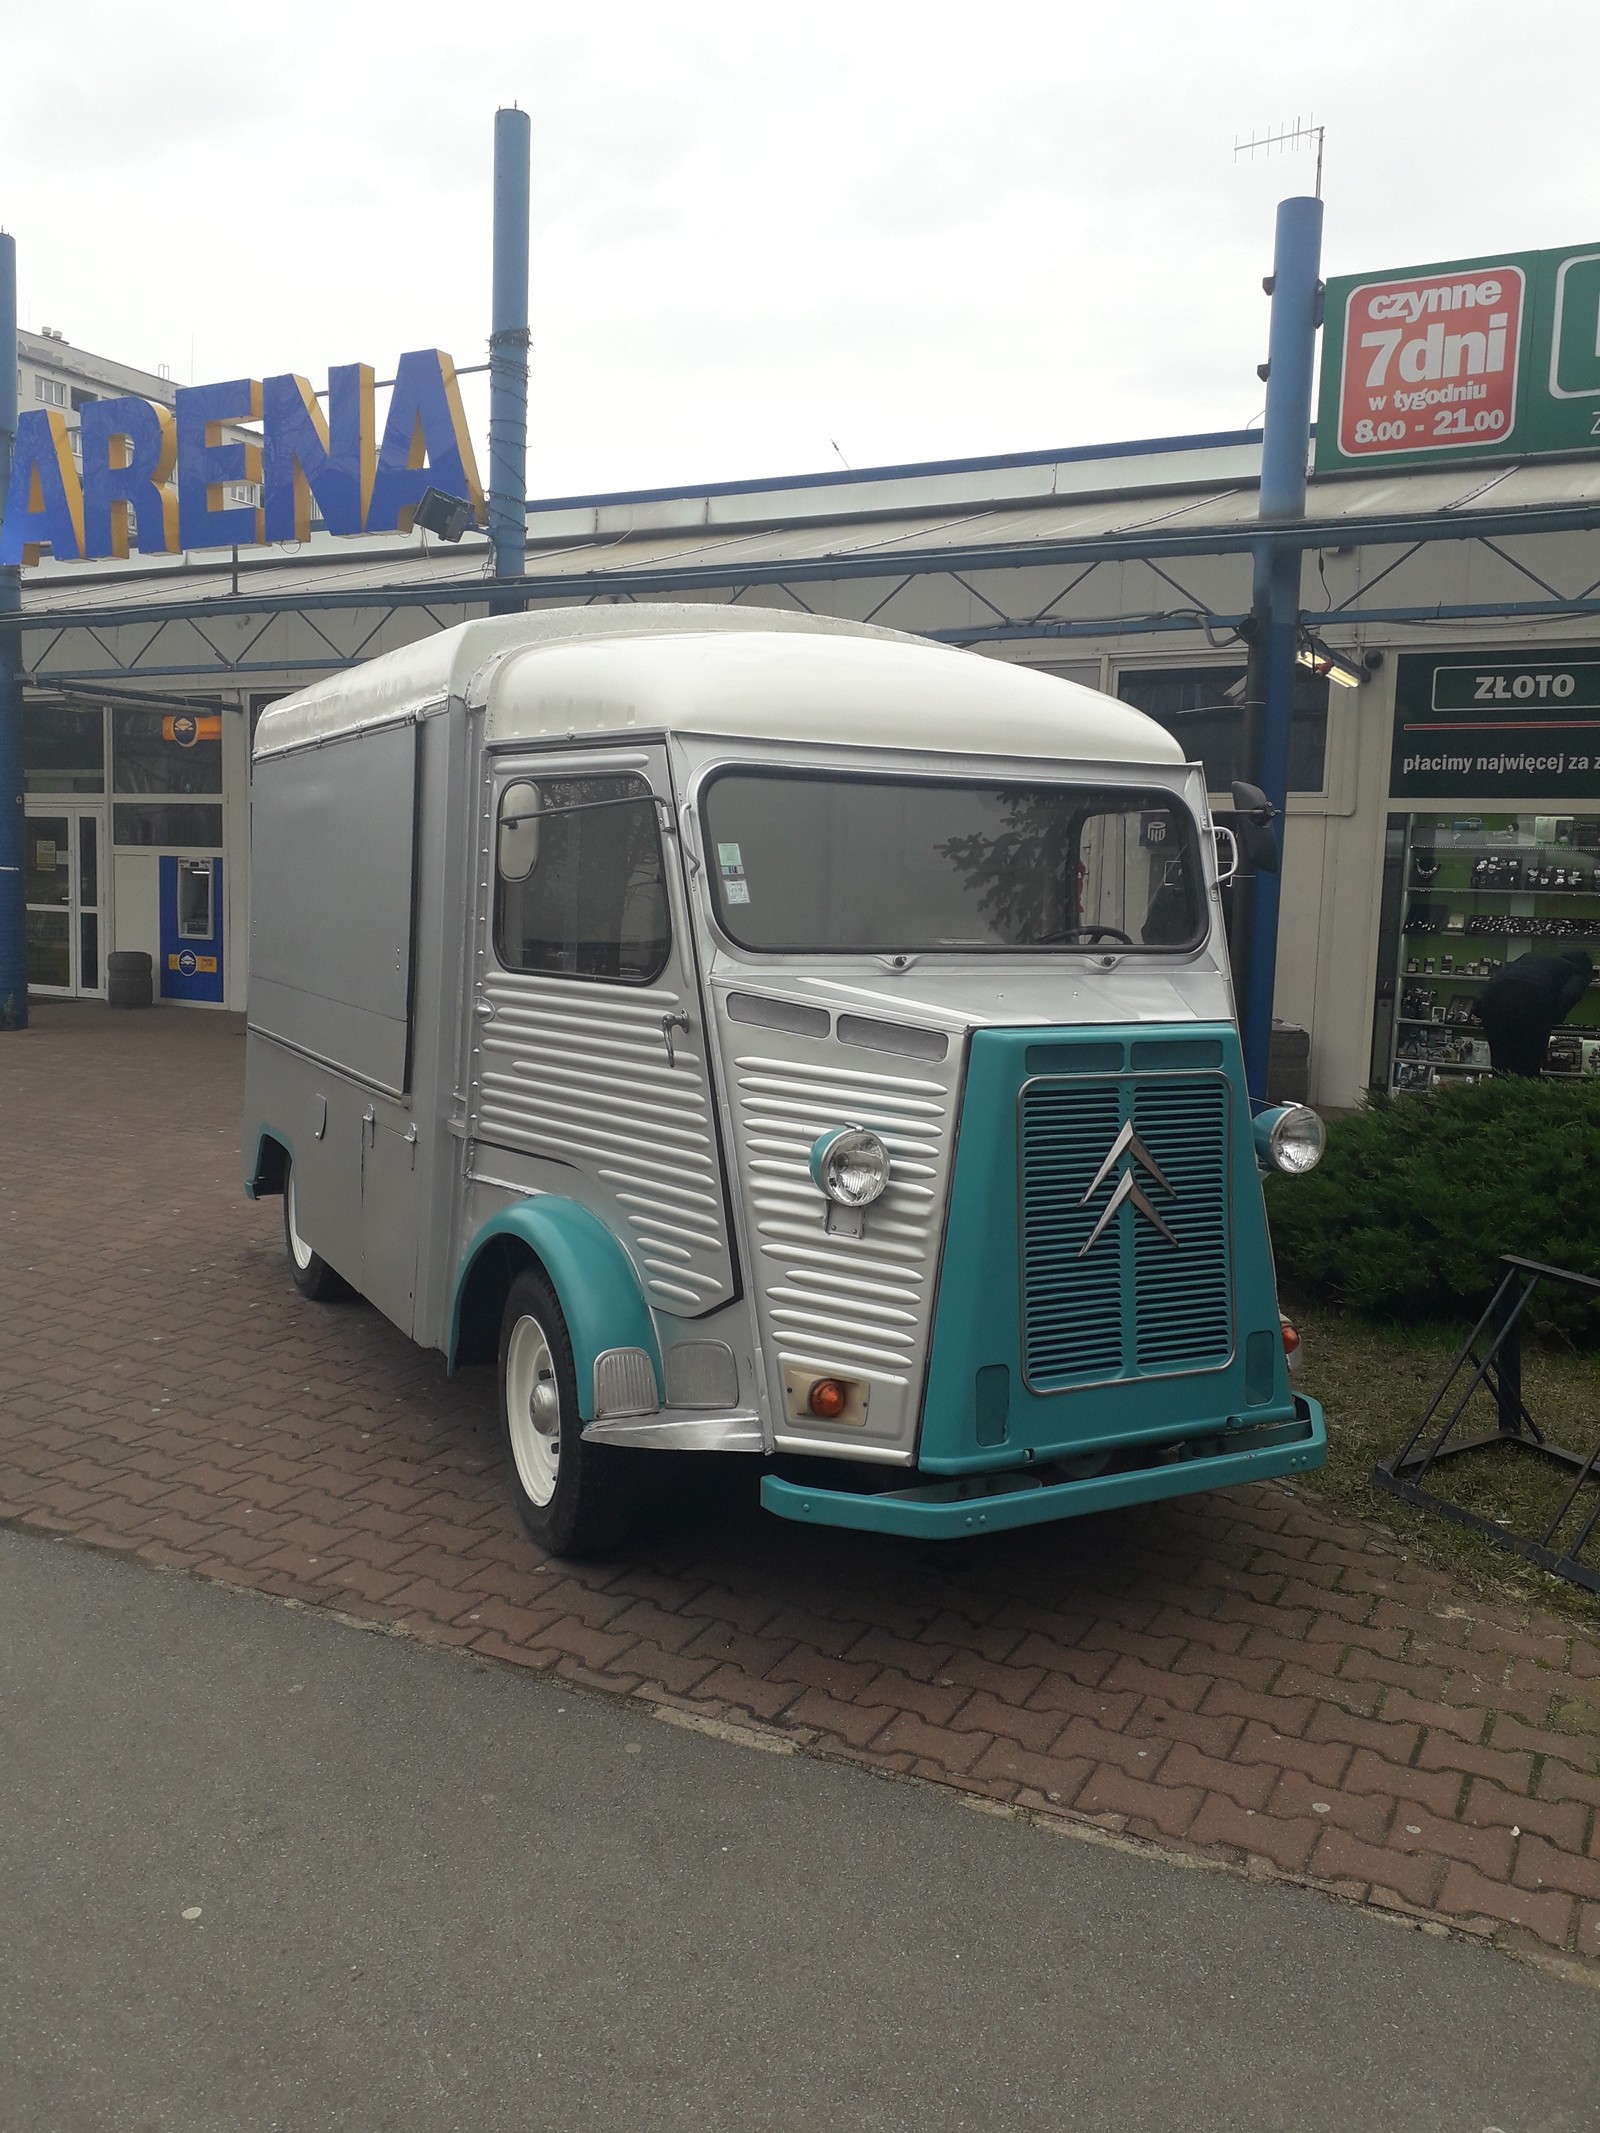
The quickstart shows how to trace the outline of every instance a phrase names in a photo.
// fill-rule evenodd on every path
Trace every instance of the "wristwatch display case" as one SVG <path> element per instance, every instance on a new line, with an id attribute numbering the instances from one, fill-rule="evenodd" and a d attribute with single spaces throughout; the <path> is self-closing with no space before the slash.
<path id="1" fill-rule="evenodd" d="M 1373 1052 L 1373 1083 L 1400 1092 L 1483 1078 L 1490 1072 L 1489 1045 L 1472 1009 L 1481 991 L 1504 965 L 1525 954 L 1586 947 L 1600 967 L 1600 816 L 1461 812 L 1389 816 Z M 1595 984 L 1551 1039 L 1544 1072 L 1557 1079 L 1600 1074 L 1600 984 Z"/>

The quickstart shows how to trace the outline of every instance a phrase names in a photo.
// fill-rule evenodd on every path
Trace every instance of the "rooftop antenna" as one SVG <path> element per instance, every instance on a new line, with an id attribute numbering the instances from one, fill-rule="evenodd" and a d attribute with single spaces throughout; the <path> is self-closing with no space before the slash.
<path id="1" fill-rule="evenodd" d="M 1321 199 L 1323 157 L 1326 127 L 1309 116 L 1303 121 L 1297 116 L 1293 123 L 1246 140 L 1235 139 L 1234 156 L 1236 161 L 1242 156 L 1254 157 L 1258 151 L 1270 155 L 1275 148 L 1287 153 L 1294 149 L 1314 144 L 1316 159 L 1314 197 Z"/>

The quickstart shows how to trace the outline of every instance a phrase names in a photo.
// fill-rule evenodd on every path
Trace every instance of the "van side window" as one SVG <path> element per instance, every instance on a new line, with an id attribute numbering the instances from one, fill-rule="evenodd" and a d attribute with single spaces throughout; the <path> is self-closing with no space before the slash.
<path id="1" fill-rule="evenodd" d="M 500 796 L 493 937 L 500 962 L 508 970 L 646 984 L 659 977 L 669 957 L 670 926 L 656 807 L 647 782 L 634 774 L 515 781 Z"/>

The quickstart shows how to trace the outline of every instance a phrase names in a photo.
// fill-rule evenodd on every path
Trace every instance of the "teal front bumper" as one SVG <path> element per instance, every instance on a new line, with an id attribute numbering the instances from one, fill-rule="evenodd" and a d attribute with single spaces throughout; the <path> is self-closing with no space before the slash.
<path id="1" fill-rule="evenodd" d="M 762 1506 L 776 1515 L 803 1522 L 929 1539 L 967 1537 L 1247 1483 L 1320 1467 L 1326 1458 L 1326 1430 L 1318 1402 L 1295 1394 L 1293 1421 L 1249 1427 L 1153 1451 L 1146 1462 L 1089 1478 L 1051 1479 L 1051 1469 L 1015 1468 L 872 1493 L 810 1487 L 770 1474 L 761 1483 Z"/>

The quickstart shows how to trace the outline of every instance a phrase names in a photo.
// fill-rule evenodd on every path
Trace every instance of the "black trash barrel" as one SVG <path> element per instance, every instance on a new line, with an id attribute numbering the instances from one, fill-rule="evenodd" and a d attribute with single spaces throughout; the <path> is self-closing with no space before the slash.
<path id="1" fill-rule="evenodd" d="M 134 1008 L 149 1008 L 153 1003 L 153 976 L 151 955 L 141 951 L 115 951 L 106 957 L 108 1004 L 113 1007 Z"/>

